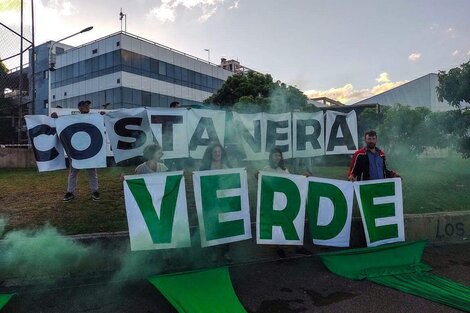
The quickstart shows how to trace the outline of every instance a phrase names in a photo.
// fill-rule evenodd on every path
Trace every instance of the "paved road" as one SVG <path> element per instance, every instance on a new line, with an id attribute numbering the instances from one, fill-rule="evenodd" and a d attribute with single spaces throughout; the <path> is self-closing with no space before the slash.
<path id="1" fill-rule="evenodd" d="M 236 292 L 244 306 L 250 313 L 334 312 L 458 312 L 450 308 L 365 281 L 352 281 L 340 278 L 328 272 L 317 256 L 235 265 L 230 268 L 231 275 Z M 170 313 L 175 311 L 159 292 L 144 279 L 123 281 L 110 283 L 103 279 L 77 277 L 49 286 L 37 284 L 27 287 L 18 287 L 14 290 L 19 292 L 1 313 L 27 313 L 56 312 L 65 313 L 85 312 L 100 313 L 108 312 L 119 313 Z M 470 243 L 454 245 L 430 247 L 426 248 L 424 260 L 433 267 L 435 273 L 470 286 Z M 0 287 L 0 291 L 4 291 L 6 287 Z"/>

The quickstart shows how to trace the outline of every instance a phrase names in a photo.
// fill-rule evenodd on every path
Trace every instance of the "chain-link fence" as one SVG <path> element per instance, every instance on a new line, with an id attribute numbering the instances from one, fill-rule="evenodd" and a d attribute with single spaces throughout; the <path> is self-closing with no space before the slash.
<path id="1" fill-rule="evenodd" d="M 29 52 L 34 45 L 32 22 L 32 15 L 33 1 L 15 0 L 0 0 L 0 144 L 7 145 L 15 144 L 15 145 L 27 143 L 27 139 L 23 117 L 30 112 L 34 89 L 30 80 L 32 70 L 29 64 L 30 59 Z"/>

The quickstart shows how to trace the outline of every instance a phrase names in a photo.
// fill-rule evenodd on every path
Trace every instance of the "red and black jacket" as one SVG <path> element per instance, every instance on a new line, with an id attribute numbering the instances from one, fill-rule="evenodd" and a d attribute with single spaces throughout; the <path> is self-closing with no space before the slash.
<path id="1" fill-rule="evenodd" d="M 369 159 L 367 153 L 367 148 L 364 147 L 358 150 L 354 153 L 348 173 L 348 178 L 352 174 L 358 181 L 363 180 L 370 180 L 369 165 Z M 386 178 L 390 178 L 397 177 L 396 173 L 392 171 L 387 169 L 386 164 L 386 160 L 384 152 L 376 147 L 377 152 L 383 160 L 383 164 L 384 176 Z"/>

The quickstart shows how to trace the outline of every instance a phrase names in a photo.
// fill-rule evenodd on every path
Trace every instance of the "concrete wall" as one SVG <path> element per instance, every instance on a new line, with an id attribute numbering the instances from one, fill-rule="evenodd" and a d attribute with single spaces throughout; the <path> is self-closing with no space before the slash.
<path id="1" fill-rule="evenodd" d="M 32 149 L 14 148 L 0 148 L 0 168 L 17 168 L 36 167 L 36 165 L 33 151 Z"/>

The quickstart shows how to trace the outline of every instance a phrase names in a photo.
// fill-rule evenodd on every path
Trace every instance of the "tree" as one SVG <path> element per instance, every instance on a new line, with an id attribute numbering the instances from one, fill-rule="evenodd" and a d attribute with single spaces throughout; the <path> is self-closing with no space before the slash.
<path id="1" fill-rule="evenodd" d="M 263 74 L 251 71 L 247 73 L 238 73 L 231 76 L 226 80 L 218 92 L 206 99 L 204 102 L 221 106 L 235 107 L 236 109 L 249 110 L 255 108 L 259 110 L 277 112 L 286 112 L 295 109 L 303 108 L 306 104 L 307 98 L 300 90 L 292 86 L 289 86 L 279 81 L 274 82 L 272 76 L 268 74 Z"/>
<path id="2" fill-rule="evenodd" d="M 443 101 L 444 99 L 450 103 L 453 107 L 460 108 L 460 103 L 463 101 L 470 103 L 470 61 L 462 64 L 458 67 L 450 69 L 447 74 L 445 71 L 439 71 L 438 76 L 438 80 L 439 84 L 437 88 L 436 88 L 438 96 L 439 101 Z"/>
<path id="3" fill-rule="evenodd" d="M 4 90 L 6 85 L 6 81 L 8 70 L 8 69 L 2 61 L 0 61 L 0 97 L 3 97 L 4 95 Z"/>

